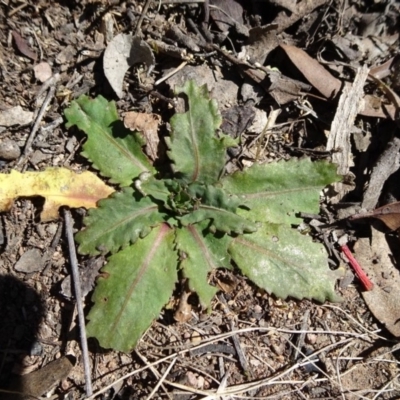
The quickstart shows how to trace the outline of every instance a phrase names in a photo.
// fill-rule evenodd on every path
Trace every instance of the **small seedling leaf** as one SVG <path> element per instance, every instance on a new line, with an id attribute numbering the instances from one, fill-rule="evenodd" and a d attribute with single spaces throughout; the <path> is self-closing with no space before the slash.
<path id="1" fill-rule="evenodd" d="M 72 101 L 70 107 L 65 110 L 65 115 L 68 121 L 66 125 L 68 128 L 75 125 L 81 130 L 85 132 L 88 138 L 83 146 L 84 152 L 80 154 L 86 157 L 92 162 L 94 167 L 99 170 L 102 175 L 111 179 L 111 182 L 120 184 L 122 186 L 129 186 L 136 177 L 141 173 L 147 171 L 154 171 L 152 166 L 143 152 L 141 147 L 145 144 L 139 134 L 131 131 L 124 127 L 123 123 L 119 120 L 117 110 L 114 102 L 109 102 L 101 96 L 91 99 L 83 95 L 76 100 Z"/>
<path id="2" fill-rule="evenodd" d="M 88 336 L 96 337 L 102 347 L 128 352 L 133 348 L 145 331 L 158 316 L 162 308 L 168 301 L 174 289 L 177 278 L 177 253 L 173 249 L 174 231 L 165 224 L 153 229 L 148 236 L 110 257 L 107 265 L 102 269 L 96 290 L 92 298 L 95 303 L 88 316 L 89 322 L 87 329 Z"/>
<path id="3" fill-rule="evenodd" d="M 41 222 L 50 221 L 58 218 L 58 209 L 62 206 L 68 206 L 72 208 L 78 208 L 80 207 L 91 208 L 95 207 L 98 200 L 108 197 L 114 190 L 103 182 L 94 174 L 88 171 L 79 174 L 68 169 L 64 168 L 47 168 L 46 170 L 37 172 L 27 172 L 21 173 L 17 171 L 13 170 L 8 174 L 0 174 L 0 211 L 7 211 L 11 208 L 13 201 L 19 197 L 23 197 L 40 196 L 46 198 L 41 215 Z"/>

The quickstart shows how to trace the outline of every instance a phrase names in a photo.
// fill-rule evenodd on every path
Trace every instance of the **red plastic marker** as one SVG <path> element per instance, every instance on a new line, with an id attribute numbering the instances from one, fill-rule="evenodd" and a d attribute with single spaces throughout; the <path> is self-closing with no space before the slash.
<path id="1" fill-rule="evenodd" d="M 350 264 L 353 268 L 356 274 L 360 280 L 364 289 L 368 291 L 372 290 L 374 285 L 373 284 L 363 270 L 357 261 L 352 254 L 350 250 L 346 244 L 340 246 L 340 248 L 346 256 Z"/>

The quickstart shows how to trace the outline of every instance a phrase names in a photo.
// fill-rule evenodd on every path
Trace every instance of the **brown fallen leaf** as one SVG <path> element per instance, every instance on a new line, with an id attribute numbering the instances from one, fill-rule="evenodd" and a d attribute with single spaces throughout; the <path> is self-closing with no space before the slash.
<path id="1" fill-rule="evenodd" d="M 368 212 L 358 214 L 350 216 L 348 220 L 357 220 L 367 218 L 375 218 L 380 220 L 385 223 L 388 228 L 392 230 L 396 230 L 400 228 L 400 202 L 395 202 L 376 209 L 372 210 Z"/>
<path id="2" fill-rule="evenodd" d="M 11 32 L 11 33 L 15 42 L 16 46 L 21 53 L 27 57 L 32 59 L 32 60 L 36 61 L 37 57 L 37 56 L 36 52 L 32 51 L 29 46 L 26 40 L 21 37 L 18 32 L 14 31 Z"/>
<path id="3" fill-rule="evenodd" d="M 142 132 L 146 140 L 146 153 L 154 162 L 157 158 L 158 146 L 159 144 L 158 127 L 161 121 L 161 117 L 155 114 L 140 113 L 132 111 L 126 113 L 124 117 L 124 123 L 125 127 L 131 130 L 136 131 Z"/>
<path id="4" fill-rule="evenodd" d="M 342 82 L 329 73 L 319 62 L 311 57 L 304 51 L 297 47 L 281 44 L 280 46 L 285 52 L 292 62 L 304 76 L 310 84 L 324 96 L 329 99 L 332 99 L 336 97 L 340 91 L 342 86 Z"/>
<path id="5" fill-rule="evenodd" d="M 383 102 L 382 99 L 372 95 L 366 94 L 363 99 L 364 101 L 364 108 L 359 111 L 359 115 L 378 118 L 386 118 L 390 117 L 391 119 L 395 119 L 396 113 L 396 106 L 393 104 L 388 104 Z"/>
<path id="6" fill-rule="evenodd" d="M 312 58 L 304 51 L 294 46 L 285 45 L 281 44 L 280 46 L 285 52 L 293 63 L 305 77 L 309 83 L 325 97 L 328 99 L 332 99 L 337 97 L 342 87 L 342 82 L 331 74 L 316 60 Z M 359 110 L 358 114 L 361 115 L 380 118 L 390 118 L 394 119 L 396 108 L 396 104 L 384 104 L 381 99 L 371 95 L 365 95 L 363 99 L 364 101 L 364 107 Z"/>
<path id="7" fill-rule="evenodd" d="M 177 322 L 181 323 L 184 323 L 190 320 L 192 316 L 191 313 L 192 308 L 191 306 L 188 302 L 188 300 L 191 294 L 191 292 L 186 289 L 181 293 L 181 294 L 178 307 L 174 314 L 174 318 Z"/>

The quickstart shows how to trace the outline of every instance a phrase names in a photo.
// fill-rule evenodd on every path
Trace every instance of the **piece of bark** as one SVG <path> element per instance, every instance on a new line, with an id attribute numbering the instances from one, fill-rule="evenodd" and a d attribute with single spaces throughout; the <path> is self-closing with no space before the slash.
<path id="1" fill-rule="evenodd" d="M 184 49 L 174 46 L 167 44 L 160 40 L 150 39 L 148 39 L 147 42 L 156 53 L 159 53 L 164 54 L 173 58 L 176 58 L 182 60 L 189 60 L 186 49 Z"/>
<path id="2" fill-rule="evenodd" d="M 327 147 L 328 151 L 336 150 L 333 154 L 332 159 L 338 166 L 337 174 L 344 175 L 349 173 L 350 166 L 352 166 L 351 153 L 350 134 L 354 125 L 355 118 L 359 110 L 362 106 L 363 87 L 368 75 L 368 67 L 364 66 L 358 69 L 357 74 L 352 85 L 345 85 L 339 101 L 335 116 L 332 123 L 330 133 L 328 138 Z"/>
<path id="3" fill-rule="evenodd" d="M 0 400 L 30 400 L 35 399 L 43 395 L 62 380 L 67 378 L 74 364 L 67 356 L 65 356 L 50 363 L 38 370 L 22 376 L 15 377 L 11 382 L 8 389 L 9 392 L 0 393 Z"/>
<path id="4" fill-rule="evenodd" d="M 394 136 L 391 141 L 387 144 L 386 148 L 377 161 L 372 171 L 369 185 L 364 194 L 362 205 L 363 209 L 369 210 L 374 209 L 377 204 L 384 184 L 391 174 L 397 171 L 400 165 L 399 155 L 400 145 L 400 138 Z"/>
<path id="5" fill-rule="evenodd" d="M 356 115 L 362 107 L 363 87 L 368 75 L 369 68 L 365 66 L 358 69 L 356 76 L 352 85 L 346 84 L 340 97 L 335 116 L 332 122 L 331 129 L 328 139 L 326 151 L 333 151 L 332 160 L 338 166 L 337 171 L 339 175 L 348 175 L 353 164 L 351 150 L 350 136 L 353 128 Z M 351 186 L 341 182 L 334 183 L 334 188 L 338 195 L 331 201 L 336 203 L 341 200 L 346 193 L 350 190 Z"/>
<path id="6" fill-rule="evenodd" d="M 400 304 L 398 300 L 400 296 L 400 276 L 399 271 L 393 263 L 394 257 L 386 239 L 385 235 L 372 227 L 372 239 L 364 238 L 359 239 L 354 247 L 355 256 L 367 274 L 375 284 L 373 290 L 362 292 L 362 295 L 368 307 L 377 320 L 386 327 L 391 334 L 397 337 L 400 337 Z"/>
<path id="7" fill-rule="evenodd" d="M 178 27 L 174 25 L 170 25 L 169 29 L 166 32 L 166 36 L 174 40 L 183 45 L 189 49 L 194 52 L 199 52 L 200 50 L 199 46 L 196 43 L 192 37 L 186 33 L 182 32 Z"/>
<path id="8" fill-rule="evenodd" d="M 327 147 L 328 151 L 336 150 L 333 154 L 332 159 L 338 166 L 337 172 L 341 175 L 345 175 L 349 173 L 350 166 L 352 166 L 351 155 L 350 134 L 354 125 L 355 118 L 359 110 L 362 106 L 363 87 L 368 75 L 368 68 L 365 66 L 358 69 L 357 74 L 352 85 L 345 85 L 339 101 L 335 116 L 332 123 L 330 133 L 328 138 Z"/>

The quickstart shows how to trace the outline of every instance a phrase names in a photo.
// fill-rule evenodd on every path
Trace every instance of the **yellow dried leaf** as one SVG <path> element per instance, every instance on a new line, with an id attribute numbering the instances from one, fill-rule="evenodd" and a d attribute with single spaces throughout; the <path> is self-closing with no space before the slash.
<path id="1" fill-rule="evenodd" d="M 23 197 L 40 196 L 45 198 L 41 219 L 43 222 L 56 219 L 58 218 L 58 210 L 60 206 L 68 206 L 72 208 L 84 207 L 87 208 L 95 208 L 98 200 L 107 197 L 115 190 L 108 186 L 94 174 L 88 171 L 79 174 L 68 169 L 64 168 L 47 168 L 46 170 L 38 172 L 26 172 L 22 173 L 13 170 L 8 174 L 0 174 L 0 211 L 6 211 L 10 210 L 14 200 L 19 197 Z"/>

